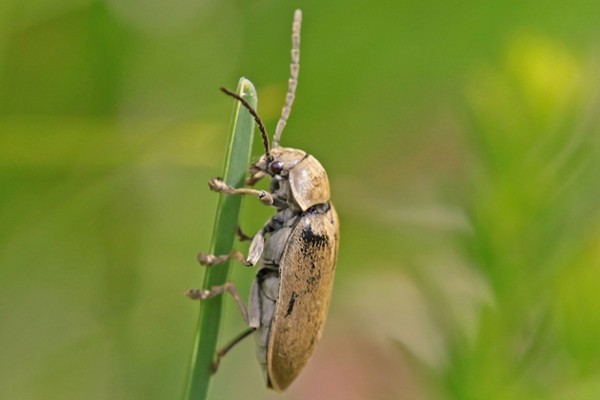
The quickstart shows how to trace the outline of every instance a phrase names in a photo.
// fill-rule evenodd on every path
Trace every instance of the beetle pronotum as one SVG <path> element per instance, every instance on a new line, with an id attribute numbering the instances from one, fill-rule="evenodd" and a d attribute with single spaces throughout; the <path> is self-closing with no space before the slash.
<path id="1" fill-rule="evenodd" d="M 277 211 L 253 238 L 246 258 L 237 250 L 228 255 L 198 254 L 200 263 L 207 266 L 219 264 L 233 258 L 248 266 L 261 262 L 252 286 L 247 310 L 232 282 L 207 289 L 189 289 L 186 294 L 191 298 L 202 300 L 227 292 L 233 296 L 249 328 L 218 352 L 213 363 L 213 371 L 217 369 L 221 358 L 234 346 L 252 333 L 256 334 L 257 357 L 264 372 L 267 386 L 277 391 L 284 391 L 297 376 L 308 360 L 321 336 L 330 301 L 339 241 L 339 224 L 336 212 L 330 201 L 330 191 L 327 173 L 317 159 L 302 150 L 281 147 L 279 143 L 294 101 L 299 69 L 301 10 L 296 10 L 293 23 L 290 75 L 286 100 L 270 147 L 266 130 L 259 116 L 242 98 L 226 89 L 222 90 L 242 103 L 255 118 L 263 141 L 265 152 L 251 167 L 247 184 L 252 185 L 264 177 L 270 177 L 270 191 L 247 188 L 233 188 L 218 178 L 209 180 L 209 189 L 221 193 L 257 196 L 264 204 L 275 207 Z"/>

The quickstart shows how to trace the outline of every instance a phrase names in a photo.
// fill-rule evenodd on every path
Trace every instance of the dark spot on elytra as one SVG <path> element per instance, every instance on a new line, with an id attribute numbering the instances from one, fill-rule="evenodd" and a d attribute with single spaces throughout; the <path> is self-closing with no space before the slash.
<path id="1" fill-rule="evenodd" d="M 307 278 L 306 282 L 308 286 L 314 286 L 317 281 L 318 280 L 316 276 L 309 276 L 311 277 Z"/>
<path id="2" fill-rule="evenodd" d="M 310 275 L 307 279 L 306 277 L 306 282 L 309 287 L 312 287 L 320 280 L 321 276 L 321 272 L 317 267 L 316 263 L 312 260 L 310 263 Z"/>
<path id="3" fill-rule="evenodd" d="M 315 234 L 312 230 L 311 226 L 309 225 L 302 230 L 301 240 L 306 251 L 309 247 L 321 248 L 327 245 L 329 241 L 328 236 L 324 235 Z"/>
<path id="4" fill-rule="evenodd" d="M 297 296 L 296 292 L 292 292 L 291 298 L 288 304 L 287 312 L 286 313 L 285 317 L 287 317 L 292 313 L 295 303 Z"/>

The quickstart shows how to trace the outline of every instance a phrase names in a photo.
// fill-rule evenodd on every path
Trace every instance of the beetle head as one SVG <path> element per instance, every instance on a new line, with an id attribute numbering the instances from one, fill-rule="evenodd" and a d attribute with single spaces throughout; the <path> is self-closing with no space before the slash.
<path id="1" fill-rule="evenodd" d="M 306 153 L 301 150 L 291 148 L 275 147 L 260 157 L 258 161 L 252 165 L 251 170 L 252 173 L 259 172 L 263 172 L 278 179 L 288 179 L 290 172 L 302 159 L 306 157 Z"/>
<path id="2" fill-rule="evenodd" d="M 297 208 L 304 211 L 315 205 L 329 201 L 330 195 L 329 181 L 326 171 L 317 159 L 303 151 L 298 149 L 281 147 L 274 147 L 269 154 L 262 155 L 251 168 L 252 173 L 262 172 L 271 176 L 272 182 L 271 186 L 274 195 L 287 201 L 289 207 Z"/>

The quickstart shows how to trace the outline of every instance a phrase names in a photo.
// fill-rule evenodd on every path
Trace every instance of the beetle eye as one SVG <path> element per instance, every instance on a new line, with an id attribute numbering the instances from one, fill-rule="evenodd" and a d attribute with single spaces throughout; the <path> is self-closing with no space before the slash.
<path id="1" fill-rule="evenodd" d="M 283 169 L 283 163 L 280 161 L 275 161 L 271 163 L 270 162 L 269 168 L 271 172 L 277 175 L 281 173 Z"/>

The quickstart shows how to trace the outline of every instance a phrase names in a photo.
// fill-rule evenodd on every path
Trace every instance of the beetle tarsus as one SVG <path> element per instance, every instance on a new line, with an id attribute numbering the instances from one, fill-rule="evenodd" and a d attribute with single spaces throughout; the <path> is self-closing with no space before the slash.
<path id="1" fill-rule="evenodd" d="M 226 192 L 227 189 L 230 188 L 220 177 L 216 177 L 209 180 L 208 183 L 210 190 L 217 192 Z"/>
<path id="2" fill-rule="evenodd" d="M 188 289 L 185 293 L 185 295 L 191 299 L 196 300 L 204 300 L 210 297 L 211 297 L 211 292 L 210 290 L 200 289 Z"/>
<path id="3" fill-rule="evenodd" d="M 246 259 L 242 253 L 234 249 L 229 255 L 222 255 L 218 256 L 202 252 L 198 254 L 197 259 L 200 264 L 204 266 L 210 267 L 210 266 L 222 264 L 232 259 L 240 262 L 245 265 L 247 265 Z"/>

